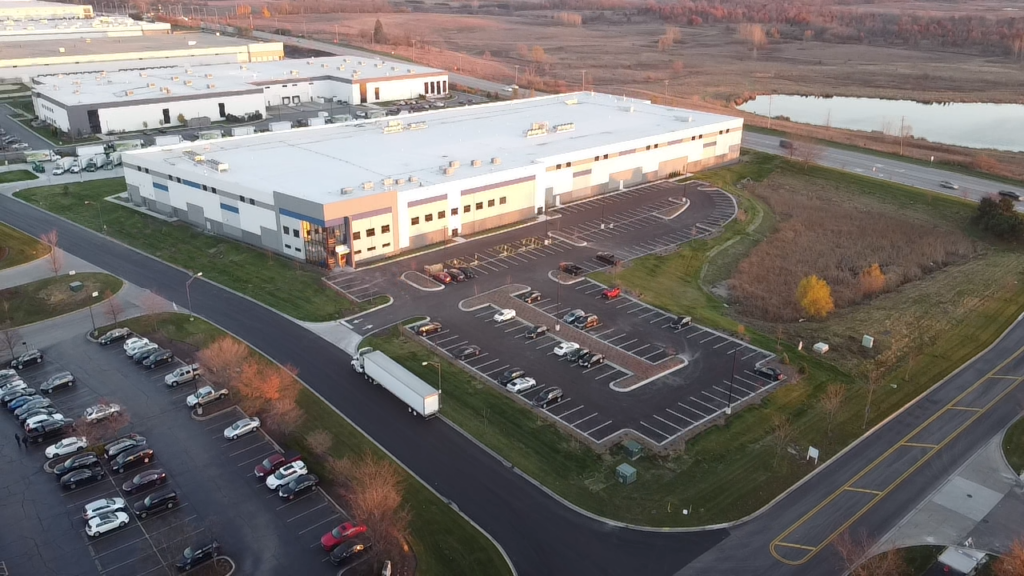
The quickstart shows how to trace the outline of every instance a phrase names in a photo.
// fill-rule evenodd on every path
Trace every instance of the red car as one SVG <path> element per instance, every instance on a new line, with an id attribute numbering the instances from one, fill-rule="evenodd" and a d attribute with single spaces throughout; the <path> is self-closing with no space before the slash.
<path id="1" fill-rule="evenodd" d="M 619 287 L 612 288 L 606 289 L 602 291 L 602 297 L 609 300 L 617 298 L 621 293 L 621 288 Z"/>
<path id="2" fill-rule="evenodd" d="M 440 272 L 433 275 L 433 279 L 441 283 L 446 285 L 451 283 L 452 279 L 450 275 L 444 272 Z"/>
<path id="3" fill-rule="evenodd" d="M 349 540 L 366 532 L 366 525 L 358 524 L 351 522 L 347 522 L 340 525 L 330 532 L 323 535 L 321 539 L 321 545 L 325 551 L 331 551 L 340 545 Z"/>
<path id="4" fill-rule="evenodd" d="M 300 453 L 293 451 L 288 451 L 283 454 L 279 453 L 274 453 L 254 468 L 254 474 L 258 479 L 262 479 L 275 472 L 282 467 L 290 463 L 297 461 L 301 459 Z"/>

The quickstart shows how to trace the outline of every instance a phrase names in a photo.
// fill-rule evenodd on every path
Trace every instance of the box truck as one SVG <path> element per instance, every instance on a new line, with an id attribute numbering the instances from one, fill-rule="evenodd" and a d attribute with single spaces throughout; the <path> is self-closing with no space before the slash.
<path id="1" fill-rule="evenodd" d="M 435 416 L 439 409 L 439 398 L 440 392 L 407 370 L 382 352 L 367 348 L 359 349 L 351 364 L 354 370 L 372 383 L 380 385 L 404 402 L 412 413 L 428 418 Z"/>
<path id="2" fill-rule="evenodd" d="M 99 145 L 89 145 L 77 146 L 75 155 L 81 158 L 105 154 L 105 146 L 101 144 Z"/>

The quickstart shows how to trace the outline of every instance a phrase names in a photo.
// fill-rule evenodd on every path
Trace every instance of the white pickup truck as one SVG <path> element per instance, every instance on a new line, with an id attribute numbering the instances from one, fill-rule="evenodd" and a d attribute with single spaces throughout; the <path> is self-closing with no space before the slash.
<path id="1" fill-rule="evenodd" d="M 166 375 L 164 379 L 166 385 L 170 387 L 175 387 L 180 384 L 189 382 L 195 379 L 201 374 L 201 370 L 199 364 L 193 364 L 181 367 L 170 374 Z"/>
<path id="2" fill-rule="evenodd" d="M 210 386 L 204 386 L 195 393 L 190 395 L 186 398 L 186 403 L 189 408 L 193 408 L 197 406 L 203 406 L 209 403 L 226 397 L 229 393 L 227 389 L 216 390 Z"/>

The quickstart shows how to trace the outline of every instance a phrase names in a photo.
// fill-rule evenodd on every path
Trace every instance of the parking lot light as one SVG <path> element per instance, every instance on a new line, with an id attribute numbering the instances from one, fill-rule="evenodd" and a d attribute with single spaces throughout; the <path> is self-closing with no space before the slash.
<path id="1" fill-rule="evenodd" d="M 441 390 L 441 365 L 439 362 L 425 361 L 421 363 L 422 366 L 433 365 L 437 367 L 438 373 L 438 392 L 442 391 Z"/>
<path id="2" fill-rule="evenodd" d="M 186 284 L 186 290 L 188 305 L 190 316 L 190 321 L 194 320 L 194 315 L 192 311 L 192 306 L 190 296 L 190 284 L 197 278 L 202 276 L 204 274 L 202 272 L 198 272 L 190 277 Z"/>
<path id="3" fill-rule="evenodd" d="M 89 310 L 92 327 L 92 332 L 89 334 L 94 337 L 96 334 L 96 328 L 93 311 L 93 305 L 96 299 L 99 295 L 99 291 L 94 291 L 91 295 L 92 300 L 90 300 L 89 306 Z"/>

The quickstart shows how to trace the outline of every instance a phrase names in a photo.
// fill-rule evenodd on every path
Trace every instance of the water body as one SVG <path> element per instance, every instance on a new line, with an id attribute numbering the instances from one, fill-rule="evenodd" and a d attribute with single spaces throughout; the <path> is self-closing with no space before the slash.
<path id="1" fill-rule="evenodd" d="M 895 135 L 900 133 L 901 119 L 913 136 L 934 142 L 966 147 L 1020 152 L 1024 150 L 1024 105 L 1016 104 L 972 103 L 927 104 L 911 101 L 845 97 L 824 98 L 790 95 L 758 96 L 740 106 L 740 110 L 764 116 L 777 117 L 784 116 L 795 122 L 864 131 L 882 131 Z"/>

